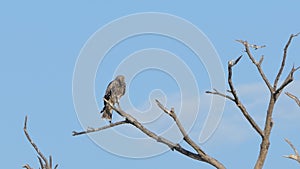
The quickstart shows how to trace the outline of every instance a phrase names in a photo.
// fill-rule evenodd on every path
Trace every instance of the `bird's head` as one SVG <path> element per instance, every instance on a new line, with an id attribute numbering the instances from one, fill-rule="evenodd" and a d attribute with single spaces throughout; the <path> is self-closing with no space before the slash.
<path id="1" fill-rule="evenodd" d="M 123 75 L 118 75 L 118 77 L 117 75 L 115 79 L 122 82 L 125 82 L 125 76 Z"/>

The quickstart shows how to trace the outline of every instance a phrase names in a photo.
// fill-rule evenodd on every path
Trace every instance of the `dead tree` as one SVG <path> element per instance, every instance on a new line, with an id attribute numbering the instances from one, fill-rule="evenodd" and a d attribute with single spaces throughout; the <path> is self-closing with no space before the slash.
<path id="1" fill-rule="evenodd" d="M 299 33 L 294 35 L 294 34 L 290 35 L 289 39 L 286 45 L 285 45 L 282 59 L 280 67 L 273 84 L 272 84 L 266 76 L 262 68 L 262 63 L 264 59 L 264 55 L 260 57 L 259 61 L 256 60 L 252 53 L 250 48 L 254 48 L 255 50 L 259 48 L 265 47 L 266 46 L 261 46 L 249 44 L 247 41 L 241 40 L 236 40 L 244 46 L 246 53 L 248 57 L 256 67 L 262 79 L 270 92 L 270 96 L 267 110 L 265 118 L 265 123 L 262 129 L 260 126 L 259 126 L 249 113 L 244 105 L 239 98 L 236 90 L 233 83 L 232 78 L 233 73 L 232 69 L 238 62 L 242 56 L 237 59 L 228 62 L 228 82 L 230 90 L 228 89 L 229 95 L 221 93 L 216 90 L 212 91 L 207 91 L 207 93 L 214 94 L 224 97 L 230 100 L 235 103 L 235 104 L 240 110 L 245 118 L 261 138 L 261 141 L 259 153 L 254 169 L 261 169 L 265 162 L 268 152 L 270 144 L 270 135 L 272 130 L 273 124 L 273 119 L 272 121 L 274 107 L 276 102 L 278 99 L 284 88 L 288 86 L 294 79 L 293 75 L 300 67 L 295 68 L 294 65 L 289 73 L 282 83 L 279 86 L 279 81 L 281 78 L 283 70 L 284 70 L 287 56 L 287 52 L 293 38 L 299 35 Z"/>
<path id="2" fill-rule="evenodd" d="M 27 115 L 25 118 L 24 127 L 23 129 L 27 139 L 35 150 L 37 152 L 38 156 L 37 156 L 40 166 L 41 169 L 52 169 L 52 158 L 53 157 L 49 156 L 49 162 L 48 160 L 39 149 L 35 143 L 33 141 L 28 133 L 27 128 Z M 23 167 L 24 168 L 29 169 L 33 169 L 29 164 L 25 164 Z M 53 169 L 57 169 L 58 165 L 59 164 L 56 164 Z"/>
<path id="3" fill-rule="evenodd" d="M 263 167 L 269 149 L 270 141 L 269 139 L 273 125 L 272 115 L 275 104 L 283 89 L 293 81 L 293 75 L 299 68 L 292 67 L 292 68 L 287 76 L 281 84 L 278 84 L 285 66 L 288 48 L 293 38 L 297 36 L 299 33 L 294 35 L 292 34 L 285 46 L 283 56 L 280 67 L 273 84 L 271 84 L 261 67 L 264 58 L 262 55 L 259 61 L 256 61 L 251 52 L 251 48 L 257 50 L 266 46 L 261 46 L 250 44 L 246 41 L 238 40 L 244 47 L 247 55 L 252 62 L 256 67 L 259 73 L 269 90 L 270 94 L 270 98 L 266 115 L 265 124 L 263 128 L 260 127 L 252 117 L 244 105 L 239 98 L 233 83 L 232 78 L 233 73 L 232 69 L 239 61 L 243 57 L 241 56 L 234 60 L 228 62 L 228 83 L 230 90 L 228 90 L 229 94 L 222 93 L 215 89 L 212 91 L 207 91 L 206 93 L 218 95 L 232 101 L 240 110 L 245 118 L 261 138 L 261 141 L 259 155 L 254 168 L 259 169 Z M 179 143 L 175 143 L 163 137 L 157 135 L 142 125 L 142 124 L 129 114 L 125 112 L 120 108 L 115 107 L 112 104 L 105 100 L 120 116 L 124 117 L 125 120 L 109 124 L 109 125 L 98 128 L 90 128 L 84 131 L 79 132 L 73 131 L 73 136 L 76 136 L 102 130 L 120 125 L 128 124 L 132 125 L 153 139 L 168 146 L 172 151 L 176 151 L 193 159 L 207 163 L 219 169 L 223 169 L 226 167 L 221 162 L 207 154 L 204 150 L 191 139 L 184 129 L 173 108 L 169 109 L 165 108 L 157 99 L 156 102 L 159 108 L 173 119 L 180 131 L 184 140 L 194 151 L 192 152 L 182 147 Z"/>

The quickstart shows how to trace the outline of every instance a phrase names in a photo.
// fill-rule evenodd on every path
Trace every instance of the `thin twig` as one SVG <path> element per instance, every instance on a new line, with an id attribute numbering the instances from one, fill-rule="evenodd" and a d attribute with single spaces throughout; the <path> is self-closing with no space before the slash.
<path id="1" fill-rule="evenodd" d="M 206 91 L 207 94 L 213 94 L 221 96 L 226 98 L 234 102 L 235 102 L 234 98 L 230 96 L 219 92 L 218 90 L 214 89 L 213 90 L 215 91 Z"/>
<path id="2" fill-rule="evenodd" d="M 29 164 L 26 164 L 22 167 L 28 169 L 33 169 L 32 166 L 31 168 Z"/>
<path id="3" fill-rule="evenodd" d="M 288 75 L 284 81 L 281 85 L 280 88 L 279 86 L 275 93 L 276 97 L 277 98 L 285 87 L 289 84 L 294 80 L 294 76 L 293 76 L 294 74 L 300 67 L 295 68 L 294 65 Z"/>
<path id="4" fill-rule="evenodd" d="M 23 129 L 26 136 L 28 140 L 36 151 L 41 159 L 42 159 L 46 166 L 49 166 L 48 162 L 46 158 L 42 153 L 37 146 L 33 141 L 28 133 L 27 128 L 27 116 L 25 116 L 24 128 Z"/>
<path id="5" fill-rule="evenodd" d="M 259 65 L 260 67 L 264 59 L 264 55 L 262 55 L 258 63 Z"/>
<path id="6" fill-rule="evenodd" d="M 299 163 L 300 163 L 300 157 L 298 152 L 294 145 L 287 139 L 284 140 L 290 145 L 290 146 L 293 150 L 295 154 L 285 155 L 282 157 L 289 158 L 295 160 Z"/>
<path id="7" fill-rule="evenodd" d="M 242 57 L 242 55 L 240 56 L 236 59 L 234 60 L 230 60 L 228 63 L 228 65 L 232 67 L 233 66 L 237 64 L 240 60 Z"/>
<path id="8" fill-rule="evenodd" d="M 37 156 L 40 166 L 42 169 L 47 168 L 46 165 L 45 166 L 42 160 L 39 156 Z"/>
<path id="9" fill-rule="evenodd" d="M 287 43 L 284 48 L 284 51 L 282 60 L 280 68 L 278 73 L 275 79 L 274 83 L 273 87 L 274 85 L 274 89 L 276 89 L 278 84 L 278 82 L 282 73 L 283 72 L 286 61 L 287 53 L 289 47 L 292 41 L 292 39 L 300 34 L 300 32 L 296 34 L 291 34 Z"/>
<path id="10" fill-rule="evenodd" d="M 165 108 L 156 98 L 155 100 L 159 108 L 169 115 L 173 118 L 175 117 L 173 117 L 175 113 L 173 112 L 175 111 L 170 111 Z"/>
<path id="11" fill-rule="evenodd" d="M 33 141 L 28 133 L 27 128 L 27 116 L 25 116 L 24 128 L 23 129 L 27 139 L 30 143 L 37 153 L 38 155 L 37 157 L 39 161 L 40 167 L 42 169 L 52 169 L 52 158 L 53 157 L 49 156 L 49 163 L 48 161 L 44 155 L 42 153 L 37 146 Z M 22 167 L 28 169 L 34 169 L 30 167 L 29 164 L 27 164 Z M 54 169 L 55 169 L 59 166 L 58 165 L 57 163 Z"/>
<path id="12" fill-rule="evenodd" d="M 49 159 L 50 168 L 52 168 L 52 156 L 50 154 Z"/>
<path id="13" fill-rule="evenodd" d="M 128 121 L 124 120 L 125 121 L 114 122 L 116 123 L 111 123 L 108 125 L 102 127 L 96 128 L 88 128 L 87 130 L 79 132 L 74 131 L 72 132 L 72 136 L 83 135 L 81 134 L 86 134 L 99 131 L 110 128 L 120 125 L 124 124 L 128 124 Z"/>
<path id="14" fill-rule="evenodd" d="M 253 44 L 249 44 L 249 48 L 250 47 L 256 50 L 261 48 L 265 48 L 266 46 L 267 45 L 258 46 L 260 45 Z"/>
<path id="15" fill-rule="evenodd" d="M 300 108 L 300 100 L 294 95 L 288 92 L 285 92 L 285 94 L 295 101 L 298 105 Z"/>

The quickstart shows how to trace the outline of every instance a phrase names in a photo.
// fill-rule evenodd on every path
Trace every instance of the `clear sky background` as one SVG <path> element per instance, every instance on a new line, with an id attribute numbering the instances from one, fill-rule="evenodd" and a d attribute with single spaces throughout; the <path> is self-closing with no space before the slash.
<path id="1" fill-rule="evenodd" d="M 160 12 L 172 14 L 185 19 L 196 26 L 205 33 L 217 50 L 226 73 L 226 62 L 242 54 L 243 47 L 234 40 L 239 39 L 244 39 L 256 44 L 267 45 L 267 48 L 255 52 L 256 56 L 265 55 L 263 67 L 267 75 L 272 82 L 278 69 L 284 46 L 290 34 L 300 32 L 299 11 L 300 2 L 291 0 L 278 2 L 248 1 L 212 1 L 202 2 L 192 1 L 182 2 L 166 0 L 162 1 L 155 0 L 150 2 L 134 1 L 92 1 L 88 2 L 60 1 L 43 2 L 39 1 L 12 1 L 0 2 L 0 19 L 1 23 L 0 32 L 1 59 L 0 63 L 1 119 L 1 168 L 18 168 L 27 163 L 31 164 L 34 168 L 38 168 L 38 163 L 35 152 L 26 139 L 22 130 L 25 115 L 29 116 L 28 126 L 30 134 L 45 155 L 52 155 L 55 163 L 59 163 L 59 168 L 113 168 L 147 168 L 213 168 L 207 164 L 190 159 L 176 152 L 169 151 L 156 157 L 140 159 L 133 159 L 117 156 L 102 149 L 87 136 L 71 137 L 72 130 L 82 130 L 81 126 L 74 108 L 72 96 L 72 81 L 76 60 L 82 47 L 91 35 L 106 24 L 120 17 L 141 12 Z M 226 102 L 223 117 L 217 130 L 209 140 L 201 145 L 206 152 L 219 160 L 228 168 L 252 168 L 257 158 L 260 140 L 258 136 L 231 102 Z M 274 110 L 274 126 L 271 138 L 271 145 L 265 168 L 299 168 L 299 163 L 283 158 L 282 155 L 293 153 L 290 148 L 283 140 L 288 137 L 300 150 L 299 130 L 300 108 L 283 94 Z M 240 63 L 234 69 L 234 81 L 239 91 L 240 96 L 250 112 L 261 126 L 263 123 L 268 94 L 256 70 L 247 57 L 243 57 Z M 176 100 L 176 85 L 170 87 L 165 83 L 172 80 L 156 72 L 145 72 L 144 77 L 141 73 L 128 89 L 131 94 L 133 104 L 139 108 L 144 109 L 147 105 L 149 91 L 154 88 L 162 88 L 169 99 Z M 150 37 L 145 36 L 129 40 L 120 45 L 117 51 L 112 51 L 109 55 L 115 54 L 119 57 L 125 57 L 135 50 L 152 47 L 165 49 L 181 56 L 191 54 L 174 41 L 174 48 L 163 43 L 166 39 L 154 36 Z M 113 77 L 114 68 L 107 65 L 98 69 L 99 73 L 95 80 L 95 93 L 101 109 L 101 99 L 106 86 Z M 210 89 L 206 72 L 201 63 L 195 64 L 193 60 L 186 57 L 183 59 L 195 74 L 198 83 L 201 96 L 205 98 L 204 92 Z M 300 36 L 291 43 L 284 78 L 293 64 L 300 66 Z M 300 97 L 300 72 L 295 74 L 295 82 L 286 89 Z M 192 138 L 197 141 L 199 134 L 199 127 L 206 115 L 200 114 L 191 133 Z M 142 85 L 149 83 L 154 76 L 162 76 L 166 81 L 152 86 Z M 136 147 L 132 145 L 122 147 L 129 152 Z M 107 61 L 115 59 L 110 56 Z"/>

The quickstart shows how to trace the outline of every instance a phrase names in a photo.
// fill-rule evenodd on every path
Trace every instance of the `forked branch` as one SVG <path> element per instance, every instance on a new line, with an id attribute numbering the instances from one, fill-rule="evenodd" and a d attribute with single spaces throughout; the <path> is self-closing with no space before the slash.
<path id="1" fill-rule="evenodd" d="M 235 63 L 236 64 L 230 65 L 232 64 L 228 64 L 228 82 L 230 89 L 231 92 L 234 98 L 235 103 L 238 108 L 240 109 L 244 116 L 251 125 L 262 138 L 265 135 L 258 125 L 248 112 L 246 109 L 246 108 L 241 102 L 234 87 L 232 80 L 232 67 L 237 64 L 238 61 L 241 56 L 240 56 Z"/>
<path id="2" fill-rule="evenodd" d="M 205 93 L 218 95 L 226 98 L 234 102 L 238 108 L 239 108 L 243 115 L 250 124 L 261 137 L 265 136 L 262 130 L 251 116 L 248 112 L 246 108 L 240 100 L 237 93 L 233 83 L 232 80 L 232 73 L 233 75 L 232 69 L 240 60 L 242 56 L 239 56 L 237 59 L 229 61 L 228 64 L 228 83 L 230 88 L 229 92 L 234 96 L 232 98 L 231 96 L 221 93 L 215 89 L 213 90 L 215 91 L 205 91 L 207 92 Z"/>
<path id="3" fill-rule="evenodd" d="M 280 68 L 278 73 L 275 79 L 274 84 L 274 89 L 276 89 L 278 84 L 278 82 L 284 69 L 285 63 L 286 63 L 287 53 L 289 47 L 292 41 L 292 39 L 300 34 L 300 32 L 296 34 L 291 34 L 287 43 L 284 48 L 283 56 Z"/>
<path id="4" fill-rule="evenodd" d="M 177 116 L 174 110 L 174 108 L 171 108 L 171 110 L 169 110 L 162 105 L 157 99 L 156 102 L 159 107 L 160 108 L 166 113 L 172 117 L 179 129 L 182 134 L 185 141 L 199 154 L 204 156 L 206 155 L 204 151 L 192 140 L 186 132 L 180 121 Z"/>
<path id="5" fill-rule="evenodd" d="M 294 80 L 294 76 L 293 76 L 294 74 L 300 67 L 295 68 L 294 66 L 293 66 L 288 75 L 284 81 L 281 85 L 282 86 L 279 86 L 275 93 L 277 99 L 278 95 L 280 95 L 283 89 Z"/>
<path id="6" fill-rule="evenodd" d="M 294 145 L 287 139 L 284 140 L 290 145 L 290 147 L 293 149 L 294 153 L 295 154 L 285 155 L 283 157 L 291 159 L 297 161 L 299 164 L 300 162 L 300 157 L 298 152 Z M 300 100 L 294 95 L 288 92 L 285 92 L 285 94 L 295 101 L 298 105 L 300 108 Z"/>
<path id="7" fill-rule="evenodd" d="M 245 48 L 245 51 L 250 59 L 255 66 L 256 64 L 257 69 L 263 80 L 267 86 L 270 92 L 273 93 L 274 91 L 274 90 L 269 81 L 264 73 L 264 72 L 261 66 L 262 63 L 264 58 L 265 57 L 261 56 L 260 60 L 257 62 L 252 54 L 250 50 L 250 47 L 254 46 L 250 44 L 246 41 L 240 40 L 236 40 L 239 42 L 243 44 Z"/>
<path id="8" fill-rule="evenodd" d="M 139 121 L 129 114 L 124 111 L 120 108 L 118 108 L 113 105 L 105 99 L 103 100 L 110 106 L 111 106 L 113 110 L 119 114 L 121 116 L 125 118 L 125 120 L 123 121 L 118 122 L 110 124 L 110 125 L 94 129 L 89 129 L 85 131 L 81 132 L 79 132 L 73 131 L 73 136 L 76 136 L 81 134 L 85 134 L 93 132 L 99 131 L 119 125 L 124 124 L 130 124 L 137 128 L 138 129 L 151 138 L 155 140 L 168 146 L 172 151 L 176 151 L 193 159 L 200 161 L 206 162 L 219 169 L 225 169 L 225 168 L 220 162 L 206 154 L 198 145 L 192 141 L 184 129 L 176 115 L 174 111 L 174 109 L 168 110 L 162 106 L 162 105 L 158 100 L 157 103 L 158 105 L 162 110 L 173 118 L 180 130 L 184 138 L 184 140 L 192 146 L 196 152 L 196 153 L 190 151 L 180 146 L 180 144 L 176 143 L 173 142 L 161 136 L 159 136 L 142 125 Z"/>
<path id="9" fill-rule="evenodd" d="M 49 163 L 47 159 L 39 149 L 35 143 L 33 141 L 28 133 L 27 128 L 27 116 L 25 116 L 24 128 L 23 129 L 27 139 L 30 143 L 37 153 L 38 154 L 38 158 L 40 165 L 41 169 L 52 169 L 52 158 L 50 155 L 49 159 Z M 26 164 L 22 167 L 28 169 L 34 169 L 32 168 L 31 168 L 29 164 Z M 58 165 L 57 163 L 54 167 L 54 169 L 55 169 L 59 166 Z"/>
<path id="10" fill-rule="evenodd" d="M 294 152 L 294 154 L 286 155 L 283 156 L 283 157 L 291 159 L 297 161 L 299 164 L 300 162 L 300 157 L 298 152 L 294 145 L 287 139 L 284 140 L 290 145 L 290 146 Z"/>

